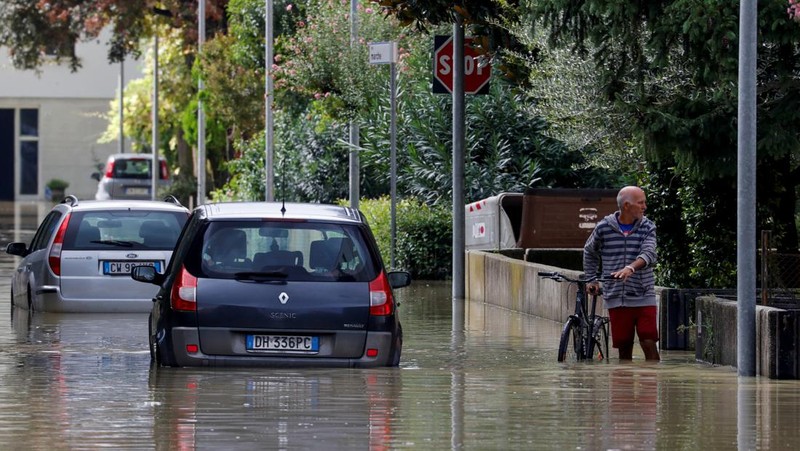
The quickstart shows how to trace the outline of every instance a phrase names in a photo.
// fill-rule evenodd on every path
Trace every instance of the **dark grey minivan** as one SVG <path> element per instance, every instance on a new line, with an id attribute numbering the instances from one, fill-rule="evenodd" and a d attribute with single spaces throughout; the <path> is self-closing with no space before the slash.
<path id="1" fill-rule="evenodd" d="M 331 205 L 289 203 L 241 202 L 202 205 L 194 210 L 181 235 L 169 266 L 163 275 L 144 267 L 134 268 L 133 279 L 160 285 L 149 321 L 150 353 L 157 364 L 168 366 L 330 366 L 353 367 L 398 366 L 402 348 L 402 333 L 392 289 L 409 285 L 411 281 L 408 272 L 386 272 L 370 228 L 359 210 Z"/>

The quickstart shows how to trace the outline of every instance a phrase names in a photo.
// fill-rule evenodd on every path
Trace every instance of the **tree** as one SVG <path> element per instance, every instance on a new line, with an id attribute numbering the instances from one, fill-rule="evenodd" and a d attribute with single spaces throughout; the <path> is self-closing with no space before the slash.
<path id="1" fill-rule="evenodd" d="M 652 174 L 670 168 L 671 177 L 654 177 L 651 181 L 681 192 L 682 209 L 678 221 L 662 221 L 685 229 L 675 231 L 660 227 L 661 236 L 668 240 L 689 237 L 689 244 L 675 243 L 689 251 L 689 260 L 667 263 L 692 267 L 698 283 L 715 286 L 731 285 L 736 279 L 731 270 L 725 278 L 713 280 L 703 273 L 718 271 L 719 261 L 735 262 L 731 232 L 735 230 L 735 177 L 737 154 L 736 129 L 738 58 L 738 5 L 721 0 L 709 1 L 610 2 L 598 1 L 544 0 L 536 11 L 550 28 L 552 41 L 593 57 L 598 85 L 603 87 L 604 98 L 619 112 L 639 119 L 633 131 L 639 141 Z M 779 251 L 798 252 L 796 209 L 800 173 L 798 167 L 798 126 L 800 122 L 798 70 L 800 31 L 787 17 L 782 1 L 759 4 L 758 107 L 758 198 L 760 227 L 773 229 Z M 675 205 L 662 205 L 655 212 L 670 215 L 675 213 Z"/>
<path id="2" fill-rule="evenodd" d="M 81 67 L 81 60 L 74 52 L 74 43 L 96 39 L 104 28 L 111 27 L 108 58 L 110 62 L 119 62 L 129 55 L 139 58 L 143 41 L 153 36 L 153 28 L 156 21 L 166 21 L 171 27 L 181 31 L 184 45 L 188 49 L 196 47 L 197 39 L 197 0 L 144 0 L 133 2 L 125 0 L 54 0 L 42 1 L 20 0 L 5 0 L 0 8 L 0 46 L 8 47 L 14 66 L 20 69 L 37 69 L 45 60 L 45 49 L 52 49 L 55 42 L 57 62 L 67 61 L 74 72 Z M 207 31 L 210 35 L 225 27 L 225 7 L 228 0 L 204 0 L 206 4 Z"/>

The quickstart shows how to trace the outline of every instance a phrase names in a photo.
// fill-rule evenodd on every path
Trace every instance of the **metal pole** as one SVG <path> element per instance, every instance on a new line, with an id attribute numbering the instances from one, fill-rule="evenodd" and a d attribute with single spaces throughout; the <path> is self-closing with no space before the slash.
<path id="1" fill-rule="evenodd" d="M 118 113 L 119 119 L 119 136 L 118 145 L 119 143 L 118 153 L 125 153 L 124 134 L 124 58 L 120 61 L 119 84 L 119 109 Z"/>
<path id="2" fill-rule="evenodd" d="M 265 201 L 274 201 L 274 130 L 273 99 L 274 93 L 272 73 L 273 55 L 273 48 L 274 44 L 273 39 L 273 0 L 266 0 L 265 6 L 266 10 L 265 19 L 265 80 L 265 179 Z"/>
<path id="3" fill-rule="evenodd" d="M 205 113 L 202 98 L 199 94 L 198 99 L 198 140 L 197 177 L 197 197 L 196 204 L 200 205 L 205 203 L 206 175 L 205 119 Z M 201 55 L 203 46 L 205 41 L 205 0 L 199 0 L 198 5 L 198 59 Z M 198 84 L 198 93 L 200 94 L 204 89 L 204 84 L 201 73 Z"/>
<path id="4" fill-rule="evenodd" d="M 391 185 L 390 189 L 391 205 L 391 241 L 390 264 L 391 269 L 395 269 L 396 228 L 396 201 L 397 191 L 396 187 L 397 177 L 396 146 L 396 110 L 397 106 L 396 97 L 396 62 L 390 63 L 390 131 L 390 150 L 391 168 L 390 181 Z"/>
<path id="5" fill-rule="evenodd" d="M 159 156 L 159 123 L 158 119 L 159 97 L 159 65 L 158 36 L 156 32 L 154 39 L 153 91 L 152 98 L 151 114 L 152 118 L 152 149 L 153 159 L 151 169 L 151 200 L 156 200 L 161 170 Z"/>
<path id="6" fill-rule="evenodd" d="M 756 59 L 757 0 L 740 0 L 739 80 L 738 95 L 738 124 L 737 229 L 737 364 L 739 376 L 755 376 L 755 328 L 756 274 L 755 259 L 756 234 L 755 230 L 756 182 Z"/>
<path id="7" fill-rule="evenodd" d="M 453 29 L 453 74 L 452 109 L 453 121 L 452 130 L 453 152 L 452 168 L 453 190 L 452 198 L 453 226 L 452 251 L 452 272 L 453 276 L 452 287 L 452 295 L 454 299 L 463 299 L 465 295 L 465 260 L 464 187 L 464 152 L 465 130 L 464 119 L 465 111 L 464 76 L 464 31 L 461 18 L 457 16 Z"/>
<path id="8" fill-rule="evenodd" d="M 349 153 L 349 182 L 350 206 L 355 209 L 359 209 L 360 187 L 360 166 L 359 155 L 357 149 L 359 145 L 359 125 L 355 120 L 351 120 L 350 124 L 349 135 L 350 152 Z M 351 0 L 350 8 L 351 30 L 351 47 L 355 46 L 357 42 L 358 26 L 358 20 L 357 10 L 358 0 Z"/>

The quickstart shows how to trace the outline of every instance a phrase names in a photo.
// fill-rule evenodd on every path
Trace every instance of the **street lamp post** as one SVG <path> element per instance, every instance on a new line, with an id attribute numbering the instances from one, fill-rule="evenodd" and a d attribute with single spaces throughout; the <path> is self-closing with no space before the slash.
<path id="1" fill-rule="evenodd" d="M 158 181 L 160 177 L 159 144 L 159 123 L 158 119 L 159 97 L 159 73 L 158 36 L 157 31 L 154 35 L 154 44 L 153 49 L 154 55 L 153 74 L 152 109 L 151 113 L 152 117 L 152 149 L 153 159 L 151 169 L 151 200 L 156 200 L 158 188 Z"/>
<path id="2" fill-rule="evenodd" d="M 205 131 L 206 122 L 204 108 L 202 98 L 202 92 L 204 89 L 204 83 L 201 73 L 198 83 L 198 133 L 197 144 L 198 148 L 197 157 L 197 205 L 205 204 L 206 170 L 205 172 L 206 162 Z M 205 40 L 205 0 L 198 1 L 198 57 L 202 56 L 202 50 Z"/>
<path id="3" fill-rule="evenodd" d="M 266 9 L 265 18 L 265 106 L 265 197 L 266 201 L 274 201 L 274 132 L 273 99 L 274 93 L 272 73 L 273 58 L 273 0 L 266 0 L 265 5 Z"/>

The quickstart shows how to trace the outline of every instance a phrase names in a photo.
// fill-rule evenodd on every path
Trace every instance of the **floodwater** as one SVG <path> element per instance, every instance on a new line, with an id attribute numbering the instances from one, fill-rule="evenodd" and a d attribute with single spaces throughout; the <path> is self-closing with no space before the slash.
<path id="1" fill-rule="evenodd" d="M 661 364 L 647 363 L 637 354 L 630 363 L 557 364 L 555 359 L 559 324 L 480 304 L 451 301 L 449 283 L 419 281 L 397 292 L 406 339 L 400 368 L 363 370 L 339 369 L 151 369 L 146 343 L 146 315 L 50 314 L 9 309 L 9 285 L 16 258 L 4 253 L 0 255 L 0 448 L 7 449 L 377 449 L 415 448 L 426 449 L 796 449 L 800 436 L 800 382 L 738 377 L 735 369 L 695 363 L 692 353 L 663 351 Z M 0 204 L 0 247 L 12 240 L 28 241 L 48 206 Z"/>

